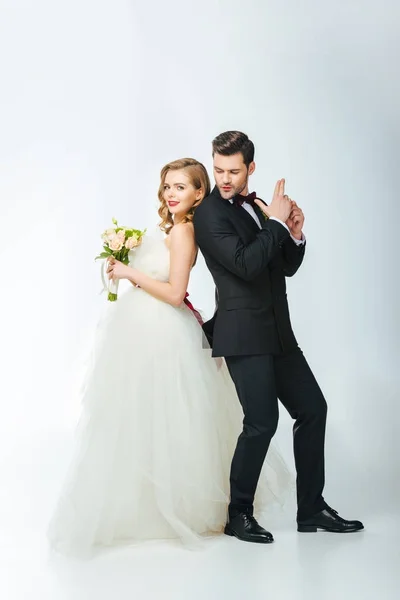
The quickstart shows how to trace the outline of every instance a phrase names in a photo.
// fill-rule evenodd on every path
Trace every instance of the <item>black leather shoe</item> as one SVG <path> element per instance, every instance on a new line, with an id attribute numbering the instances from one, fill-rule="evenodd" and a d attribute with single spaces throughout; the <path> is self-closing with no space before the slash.
<path id="1" fill-rule="evenodd" d="M 300 532 L 317 532 L 317 529 L 335 533 L 347 533 L 359 531 L 365 528 L 360 521 L 353 520 L 353 521 L 346 520 L 339 516 L 338 512 L 327 506 L 326 508 L 309 519 L 297 521 L 298 526 L 297 530 Z"/>
<path id="2" fill-rule="evenodd" d="M 260 526 L 254 517 L 246 513 L 241 513 L 230 519 L 230 520 L 225 527 L 224 533 L 229 536 L 233 536 L 243 541 L 268 544 L 274 541 L 272 534 Z"/>

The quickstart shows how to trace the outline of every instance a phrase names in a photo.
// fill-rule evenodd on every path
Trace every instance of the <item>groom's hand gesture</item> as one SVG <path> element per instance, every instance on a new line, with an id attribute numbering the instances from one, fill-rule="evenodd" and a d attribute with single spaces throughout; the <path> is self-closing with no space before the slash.
<path id="1" fill-rule="evenodd" d="M 300 241 L 302 238 L 302 231 L 304 223 L 305 218 L 303 212 L 297 205 L 295 201 L 292 201 L 292 210 L 289 217 L 286 222 L 292 236 Z"/>
<path id="2" fill-rule="evenodd" d="M 271 204 L 267 206 L 262 202 L 256 198 L 255 202 L 267 217 L 273 217 L 285 223 L 288 219 L 292 210 L 292 203 L 288 196 L 285 193 L 285 179 L 281 179 L 276 184 Z"/>

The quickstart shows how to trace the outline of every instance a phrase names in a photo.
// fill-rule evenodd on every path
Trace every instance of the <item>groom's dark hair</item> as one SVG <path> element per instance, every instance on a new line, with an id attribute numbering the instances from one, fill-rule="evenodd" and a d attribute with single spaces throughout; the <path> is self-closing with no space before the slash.
<path id="1" fill-rule="evenodd" d="M 248 137 L 245 133 L 238 131 L 228 131 L 223 133 L 222 133 L 215 138 L 212 143 L 213 154 L 219 154 L 225 156 L 230 156 L 240 152 L 247 168 L 254 159 L 255 150 L 253 142 Z"/>

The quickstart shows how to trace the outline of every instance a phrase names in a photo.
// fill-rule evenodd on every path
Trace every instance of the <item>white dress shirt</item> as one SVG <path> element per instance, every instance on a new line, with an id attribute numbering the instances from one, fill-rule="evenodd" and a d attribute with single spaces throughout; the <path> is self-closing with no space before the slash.
<path id="1" fill-rule="evenodd" d="M 251 216 L 256 222 L 260 229 L 262 228 L 260 221 L 252 205 L 245 201 L 241 207 L 245 209 Z M 290 234 L 290 236 L 294 242 L 298 245 L 303 245 L 305 242 L 305 237 L 303 233 L 301 240 L 296 239 Z M 280 223 L 290 232 L 288 226 L 284 222 L 279 219 L 274 217 L 270 217 L 271 221 L 272 220 L 278 221 Z M 228 201 L 233 205 L 233 198 Z"/>

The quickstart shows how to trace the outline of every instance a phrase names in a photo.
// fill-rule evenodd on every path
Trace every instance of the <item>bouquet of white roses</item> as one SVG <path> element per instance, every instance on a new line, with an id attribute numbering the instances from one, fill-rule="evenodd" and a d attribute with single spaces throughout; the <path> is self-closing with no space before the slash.
<path id="1" fill-rule="evenodd" d="M 106 261 L 112 256 L 127 266 L 129 262 L 129 252 L 136 247 L 139 246 L 146 231 L 146 229 L 142 231 L 127 227 L 119 226 L 117 220 L 113 218 L 112 220 L 114 227 L 106 230 L 101 236 L 104 250 L 95 260 L 101 259 L 105 260 L 102 267 L 102 277 L 104 289 L 108 291 L 108 301 L 116 301 L 118 296 L 118 287 L 119 281 L 111 280 L 107 285 L 105 281 L 104 270 Z"/>

